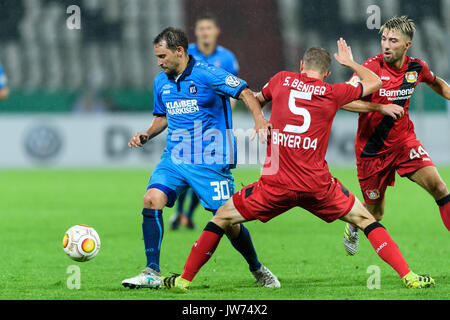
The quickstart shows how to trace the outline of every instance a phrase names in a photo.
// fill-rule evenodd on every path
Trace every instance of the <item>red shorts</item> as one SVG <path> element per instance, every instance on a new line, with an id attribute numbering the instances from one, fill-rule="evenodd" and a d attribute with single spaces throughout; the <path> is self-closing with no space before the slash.
<path id="1" fill-rule="evenodd" d="M 247 221 L 258 219 L 264 223 L 294 207 L 300 207 L 312 213 L 321 219 L 329 223 L 346 215 L 352 208 L 356 199 L 337 179 L 333 178 L 330 182 L 329 187 L 322 192 L 305 192 L 289 190 L 284 186 L 273 186 L 264 183 L 260 180 L 246 187 L 234 194 L 233 199 L 234 206 Z"/>
<path id="2" fill-rule="evenodd" d="M 384 197 L 387 186 L 394 186 L 395 180 L 395 171 L 402 177 L 419 169 L 428 166 L 434 166 L 433 162 L 419 140 L 412 140 L 398 148 L 376 157 L 366 158 L 357 158 L 357 166 L 358 178 L 365 202 L 369 204 L 374 204 L 382 200 Z"/>

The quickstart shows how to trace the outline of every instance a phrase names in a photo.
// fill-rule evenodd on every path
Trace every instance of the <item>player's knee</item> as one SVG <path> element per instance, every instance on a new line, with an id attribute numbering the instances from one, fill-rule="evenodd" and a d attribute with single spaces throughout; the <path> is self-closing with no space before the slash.
<path id="1" fill-rule="evenodd" d="M 231 216 L 229 215 L 227 210 L 222 205 L 217 211 L 215 215 L 211 221 L 213 222 L 220 227 L 225 230 L 227 230 L 232 226 L 231 222 Z"/>
<path id="2" fill-rule="evenodd" d="M 367 209 L 373 217 L 374 217 L 376 221 L 381 221 L 383 217 L 384 213 L 384 209 L 381 205 L 377 205 L 373 206 L 367 205 Z"/>
<path id="3" fill-rule="evenodd" d="M 150 191 L 145 194 L 143 199 L 144 205 L 145 208 L 158 209 L 162 209 L 165 205 L 165 199 L 160 195 Z"/>

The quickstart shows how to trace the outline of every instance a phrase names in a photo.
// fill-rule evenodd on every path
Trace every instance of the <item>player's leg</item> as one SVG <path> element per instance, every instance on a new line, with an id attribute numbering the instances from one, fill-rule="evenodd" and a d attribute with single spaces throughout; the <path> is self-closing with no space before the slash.
<path id="1" fill-rule="evenodd" d="M 214 214 L 221 205 L 234 194 L 234 179 L 230 170 L 217 170 L 204 168 L 201 170 L 195 167 L 195 174 L 190 175 L 189 183 L 193 190 L 199 198 L 203 206 Z M 226 232 L 231 244 L 243 257 L 248 263 L 250 272 L 255 276 L 254 272 L 260 270 L 262 265 L 259 260 L 251 238 L 249 230 L 244 226 L 237 225 Z M 192 169 L 187 166 L 186 171 Z M 205 185 L 210 186 L 210 188 L 205 188 Z M 261 284 L 265 286 L 266 283 Z"/>
<path id="2" fill-rule="evenodd" d="M 162 280 L 160 272 L 160 258 L 161 246 L 164 234 L 163 211 L 164 206 L 173 207 L 178 192 L 179 195 L 187 185 L 179 174 L 173 169 L 173 165 L 169 159 L 163 158 L 153 172 L 143 199 L 143 207 L 142 214 L 143 218 L 142 227 L 145 251 L 147 261 L 145 269 L 137 276 L 122 281 L 123 286 L 131 288 L 158 288 L 162 286 Z"/>
<path id="3" fill-rule="evenodd" d="M 415 182 L 427 191 L 435 200 L 439 207 L 440 214 L 444 224 L 450 232 L 450 196 L 449 191 L 445 183 L 440 176 L 436 167 L 432 166 L 427 166 L 419 169 L 411 173 L 405 174 L 409 179 Z"/>
<path id="4" fill-rule="evenodd" d="M 388 186 L 392 186 L 395 181 L 395 170 L 392 164 L 392 159 L 385 156 L 369 159 L 358 159 L 357 164 L 358 179 L 365 203 L 364 204 L 367 209 L 377 221 L 381 221 L 384 214 L 385 204 L 385 193 Z M 356 254 L 359 246 L 359 229 L 354 225 L 348 223 L 345 225 L 343 241 L 346 252 L 350 255 Z"/>
<path id="5" fill-rule="evenodd" d="M 363 230 L 366 236 L 380 258 L 390 265 L 399 275 L 402 279 L 405 285 L 409 288 L 416 288 L 427 287 L 434 285 L 434 281 L 431 277 L 418 275 L 411 271 L 398 246 L 391 238 L 387 231 L 366 209 L 356 197 L 355 202 L 349 213 L 340 219 L 346 222 L 355 225 L 360 229 Z"/>
<path id="6" fill-rule="evenodd" d="M 170 223 L 170 228 L 173 230 L 178 230 L 179 227 L 181 222 L 182 217 L 184 214 L 184 204 L 186 197 L 188 191 L 186 189 L 186 191 L 180 194 L 177 200 L 176 211 L 171 218 Z"/>
<path id="7" fill-rule="evenodd" d="M 224 233 L 233 236 L 233 233 L 242 229 L 235 229 L 244 222 L 258 219 L 265 222 L 293 207 L 291 203 L 282 204 L 274 207 L 277 202 L 289 202 L 291 198 L 297 199 L 284 189 L 281 189 L 276 192 L 269 192 L 262 187 L 262 183 L 259 181 L 246 187 L 237 193 L 220 208 L 204 230 L 200 238 L 194 245 L 185 266 L 185 271 L 181 277 L 172 277 L 164 281 L 165 287 L 188 287 L 190 283 L 201 267 L 207 262 L 217 246 Z M 266 268 L 262 264 L 262 269 L 257 271 L 259 276 L 264 279 L 259 282 L 266 287 L 281 287 L 278 279 Z"/>
<path id="8" fill-rule="evenodd" d="M 164 285 L 168 288 L 188 289 L 195 276 L 201 268 L 211 257 L 215 251 L 224 233 L 233 234 L 233 226 L 246 221 L 234 207 L 232 198 L 225 203 L 225 205 L 219 208 L 214 216 L 204 229 L 199 239 L 194 244 L 184 267 L 184 273 L 180 276 L 176 275 L 164 279 Z"/>
<path id="9" fill-rule="evenodd" d="M 189 207 L 186 213 L 186 219 L 187 219 L 186 223 L 186 227 L 189 229 L 195 229 L 195 226 L 193 222 L 193 216 L 194 212 L 197 207 L 199 203 L 199 200 L 195 192 L 192 191 L 191 194 L 190 198 L 191 198 L 190 202 Z"/>

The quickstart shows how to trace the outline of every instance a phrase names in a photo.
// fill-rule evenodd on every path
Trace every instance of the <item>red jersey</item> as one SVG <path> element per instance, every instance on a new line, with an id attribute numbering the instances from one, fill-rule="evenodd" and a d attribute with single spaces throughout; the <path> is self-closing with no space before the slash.
<path id="1" fill-rule="evenodd" d="M 383 54 L 381 53 L 365 61 L 364 65 L 378 75 L 382 81 L 382 88 L 378 91 L 364 98 L 364 100 L 382 104 L 396 104 L 404 108 L 404 116 L 400 119 L 395 121 L 390 117 L 377 112 L 367 113 L 361 113 L 359 116 L 358 129 L 355 144 L 355 152 L 357 158 L 362 158 L 373 157 L 384 153 L 390 150 L 391 148 L 407 141 L 416 140 L 413 124 L 409 117 L 409 102 L 417 84 L 420 82 L 433 83 L 436 77 L 424 61 L 406 56 L 405 61 L 402 68 L 398 69 L 390 67 L 383 59 Z M 354 83 L 360 80 L 355 73 L 349 83 Z"/>
<path id="2" fill-rule="evenodd" d="M 362 98 L 362 84 L 353 85 L 345 83 L 335 84 L 328 84 L 318 79 L 308 77 L 304 74 L 283 71 L 275 75 L 263 88 L 262 93 L 267 101 L 272 101 L 272 112 L 270 120 L 273 126 L 272 134 L 268 142 L 266 159 L 261 178 L 268 185 L 283 186 L 290 190 L 311 192 L 320 191 L 328 187 L 332 177 L 329 171 L 325 157 L 328 145 L 332 123 L 336 113 L 340 107 L 350 102 Z M 276 162 L 279 168 L 274 172 L 273 167 Z"/>

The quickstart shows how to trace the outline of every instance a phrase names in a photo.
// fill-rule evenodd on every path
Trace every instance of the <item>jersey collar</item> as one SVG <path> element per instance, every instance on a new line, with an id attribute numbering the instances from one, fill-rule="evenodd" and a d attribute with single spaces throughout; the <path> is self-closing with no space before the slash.
<path id="1" fill-rule="evenodd" d="M 176 81 L 176 77 L 172 76 L 173 75 L 167 76 L 169 80 L 173 80 L 178 83 L 191 74 L 196 61 L 194 57 L 191 55 L 189 55 L 189 60 L 188 64 L 186 68 L 183 72 L 178 78 Z"/>

